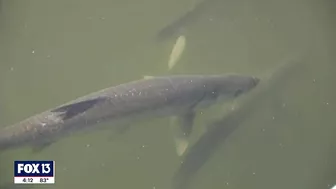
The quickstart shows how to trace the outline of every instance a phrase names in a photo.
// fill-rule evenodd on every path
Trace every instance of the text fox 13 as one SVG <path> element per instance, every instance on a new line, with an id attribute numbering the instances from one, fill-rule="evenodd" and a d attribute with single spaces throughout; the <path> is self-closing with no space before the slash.
<path id="1" fill-rule="evenodd" d="M 14 184 L 54 184 L 55 182 L 55 161 L 14 161 Z"/>

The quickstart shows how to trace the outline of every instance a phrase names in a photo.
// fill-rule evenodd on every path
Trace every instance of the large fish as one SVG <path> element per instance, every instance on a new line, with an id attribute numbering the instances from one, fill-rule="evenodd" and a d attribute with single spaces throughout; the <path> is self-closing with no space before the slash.
<path id="1" fill-rule="evenodd" d="M 208 129 L 194 145 L 189 147 L 188 150 L 182 160 L 182 164 L 175 173 L 172 180 L 172 189 L 187 189 L 193 177 L 212 155 L 216 150 L 230 135 L 234 131 L 242 124 L 248 120 L 259 107 L 267 101 L 273 101 L 279 91 L 281 91 L 288 82 L 301 71 L 303 71 L 303 60 L 298 60 L 295 56 L 294 59 L 290 60 L 286 63 L 275 69 L 275 71 L 267 74 L 264 80 L 253 93 L 249 95 L 247 99 L 244 99 L 242 106 L 232 111 L 227 115 L 220 119 L 213 122 L 207 126 Z"/>
<path id="2" fill-rule="evenodd" d="M 234 74 L 229 74 L 225 75 L 183 75 L 156 77 L 134 81 L 105 89 L 79 98 L 75 100 L 65 104 L 38 114 L 11 126 L 8 126 L 0 130 L 0 150 L 9 149 L 30 145 L 37 149 L 45 147 L 59 139 L 77 132 L 92 129 L 103 128 L 103 126 L 96 127 L 97 123 L 109 121 L 113 124 L 126 125 L 131 123 L 135 120 L 152 118 L 160 116 L 180 116 L 184 123 L 180 127 L 183 134 L 175 133 L 176 138 L 180 141 L 185 141 L 190 134 L 195 110 L 199 107 L 206 107 L 221 97 L 232 98 L 249 91 L 258 84 L 259 79 L 254 77 Z"/>

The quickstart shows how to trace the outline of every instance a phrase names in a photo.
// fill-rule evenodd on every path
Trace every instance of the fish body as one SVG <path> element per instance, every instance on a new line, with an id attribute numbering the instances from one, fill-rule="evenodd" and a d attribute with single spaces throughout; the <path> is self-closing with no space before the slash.
<path id="1" fill-rule="evenodd" d="M 43 146 L 70 135 L 77 132 L 85 130 L 97 129 L 96 124 L 109 121 L 112 125 L 121 123 L 126 124 L 136 120 L 146 119 L 163 116 L 185 116 L 189 119 L 194 118 L 187 112 L 192 112 L 198 107 L 209 103 L 202 103 L 207 101 L 213 102 L 221 96 L 230 97 L 235 97 L 243 92 L 247 92 L 258 84 L 259 79 L 254 77 L 234 74 L 226 75 L 183 75 L 156 77 L 134 81 L 108 88 L 102 90 L 79 98 L 57 107 L 33 116 L 13 125 L 5 127 L 0 130 L 0 150 L 9 149 L 30 145 L 33 146 Z M 187 127 L 190 131 L 190 126 Z"/>

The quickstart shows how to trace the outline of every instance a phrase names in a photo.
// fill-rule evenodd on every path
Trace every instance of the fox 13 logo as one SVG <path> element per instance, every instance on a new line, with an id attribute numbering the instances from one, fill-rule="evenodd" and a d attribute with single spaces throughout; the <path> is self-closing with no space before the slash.
<path id="1" fill-rule="evenodd" d="M 55 182 L 55 161 L 15 161 L 14 164 L 14 183 L 17 184 L 54 184 Z"/>

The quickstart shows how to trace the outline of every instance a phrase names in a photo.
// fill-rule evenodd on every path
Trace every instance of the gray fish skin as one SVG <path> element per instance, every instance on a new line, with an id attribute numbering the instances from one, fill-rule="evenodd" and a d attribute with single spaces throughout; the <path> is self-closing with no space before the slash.
<path id="1" fill-rule="evenodd" d="M 0 150 L 16 148 L 28 145 L 35 146 L 40 146 L 47 145 L 61 138 L 83 130 L 96 129 L 95 124 L 108 121 L 112 123 L 127 123 L 139 119 L 147 119 L 160 116 L 165 116 L 178 115 L 190 111 L 206 101 L 213 102 L 220 96 L 231 97 L 235 97 L 252 89 L 258 84 L 259 79 L 254 77 L 234 74 L 228 74 L 226 75 L 185 75 L 158 77 L 134 81 L 109 88 L 84 96 L 65 104 L 38 114 L 11 126 L 5 127 L 0 132 Z"/>

